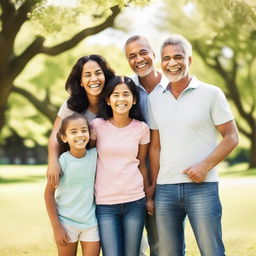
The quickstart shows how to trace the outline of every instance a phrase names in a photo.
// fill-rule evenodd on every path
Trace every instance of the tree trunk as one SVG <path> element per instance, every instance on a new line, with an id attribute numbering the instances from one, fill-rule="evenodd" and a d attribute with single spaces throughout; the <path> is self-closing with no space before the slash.
<path id="1" fill-rule="evenodd" d="M 249 164 L 249 168 L 256 168 L 256 124 L 253 128 L 251 142 L 250 153 Z"/>
<path id="2" fill-rule="evenodd" d="M 11 81 L 7 78 L 0 78 L 0 113 L 0 130 L 2 129 L 5 123 L 5 117 L 4 113 L 6 110 L 7 106 L 8 98 L 12 90 L 12 81 Z M 1 72 L 0 75 L 1 76 L 2 76 Z"/>

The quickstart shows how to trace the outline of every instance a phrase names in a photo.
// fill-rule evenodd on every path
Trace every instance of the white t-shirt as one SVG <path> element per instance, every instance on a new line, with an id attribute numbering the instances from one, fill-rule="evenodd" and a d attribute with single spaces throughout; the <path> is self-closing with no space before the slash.
<path id="1" fill-rule="evenodd" d="M 159 130 L 161 147 L 160 158 L 160 168 L 157 181 L 158 184 L 170 184 L 192 182 L 183 171 L 187 168 L 198 163 L 208 156 L 217 146 L 217 137 L 218 133 L 214 125 L 223 124 L 234 119 L 227 101 L 223 92 L 217 87 L 200 81 L 193 77 L 190 83 L 180 96 L 176 99 L 167 88 L 159 87 L 149 95 L 149 118 L 148 122 L 150 129 L 155 129 Z M 216 166 L 209 171 L 205 180 L 207 182 L 214 182 L 218 181 L 218 176 Z"/>

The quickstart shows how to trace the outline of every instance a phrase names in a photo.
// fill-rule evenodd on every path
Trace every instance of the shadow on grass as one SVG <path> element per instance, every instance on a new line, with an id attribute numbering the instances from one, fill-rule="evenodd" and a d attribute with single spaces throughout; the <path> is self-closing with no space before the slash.
<path id="1" fill-rule="evenodd" d="M 18 177 L 8 178 L 4 178 L 0 176 L 0 184 L 4 184 L 21 183 L 36 182 L 40 182 L 44 180 L 45 178 L 45 176 L 43 175 L 27 175 L 29 176 Z"/>

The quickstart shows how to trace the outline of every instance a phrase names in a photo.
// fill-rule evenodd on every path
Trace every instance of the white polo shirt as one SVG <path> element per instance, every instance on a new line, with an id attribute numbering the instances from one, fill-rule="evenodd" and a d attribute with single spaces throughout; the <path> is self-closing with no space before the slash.
<path id="1" fill-rule="evenodd" d="M 156 88 L 149 96 L 149 118 L 148 122 L 150 129 L 159 129 L 161 147 L 160 158 L 160 168 L 157 181 L 158 184 L 170 184 L 192 182 L 183 172 L 186 168 L 198 163 L 208 156 L 217 146 L 217 132 L 215 125 L 223 124 L 234 119 L 227 101 L 224 94 L 220 88 L 200 81 L 193 77 L 187 88 L 180 95 L 177 100 L 167 88 L 161 87 Z M 215 167 L 209 171 L 205 180 L 207 182 L 214 182 L 218 181 L 218 175 Z"/>

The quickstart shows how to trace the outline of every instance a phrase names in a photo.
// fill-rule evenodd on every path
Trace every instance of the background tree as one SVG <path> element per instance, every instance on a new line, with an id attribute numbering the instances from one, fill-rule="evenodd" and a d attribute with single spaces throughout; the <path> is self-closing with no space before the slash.
<path id="1" fill-rule="evenodd" d="M 148 0 L 133 0 L 129 1 L 119 0 L 102 1 L 98 0 L 93 1 L 87 0 L 82 0 L 78 1 L 72 6 L 59 6 L 48 4 L 52 1 L 40 0 L 0 0 L 0 92 L 0 129 L 5 125 L 5 113 L 10 95 L 14 92 L 26 97 L 33 105 L 51 121 L 55 119 L 57 108 L 51 101 L 50 90 L 46 90 L 44 100 L 39 100 L 32 91 L 27 90 L 20 84 L 16 84 L 17 78 L 22 72 L 28 63 L 37 55 L 42 54 L 53 56 L 57 55 L 71 49 L 87 37 L 98 33 L 109 27 L 113 26 L 115 18 L 127 4 L 131 3 L 139 5 L 146 3 Z M 30 32 L 34 32 L 27 37 L 24 33 L 23 26 L 30 26 Z M 27 42 L 23 45 L 18 42 L 25 36 Z M 78 22 L 82 20 L 83 26 Z"/>
<path id="2" fill-rule="evenodd" d="M 181 33 L 192 43 L 194 52 L 200 56 L 204 64 L 220 78 L 226 94 L 232 103 L 235 115 L 238 119 L 237 123 L 240 131 L 250 142 L 250 167 L 256 167 L 256 68 L 256 8 L 255 1 L 245 0 L 215 0 L 211 1 L 203 0 L 180 1 L 170 0 L 165 0 L 166 5 L 165 8 L 166 15 L 162 21 L 165 22 L 164 28 L 176 33 Z M 212 83 L 213 79 L 209 76 L 207 80 Z"/>

